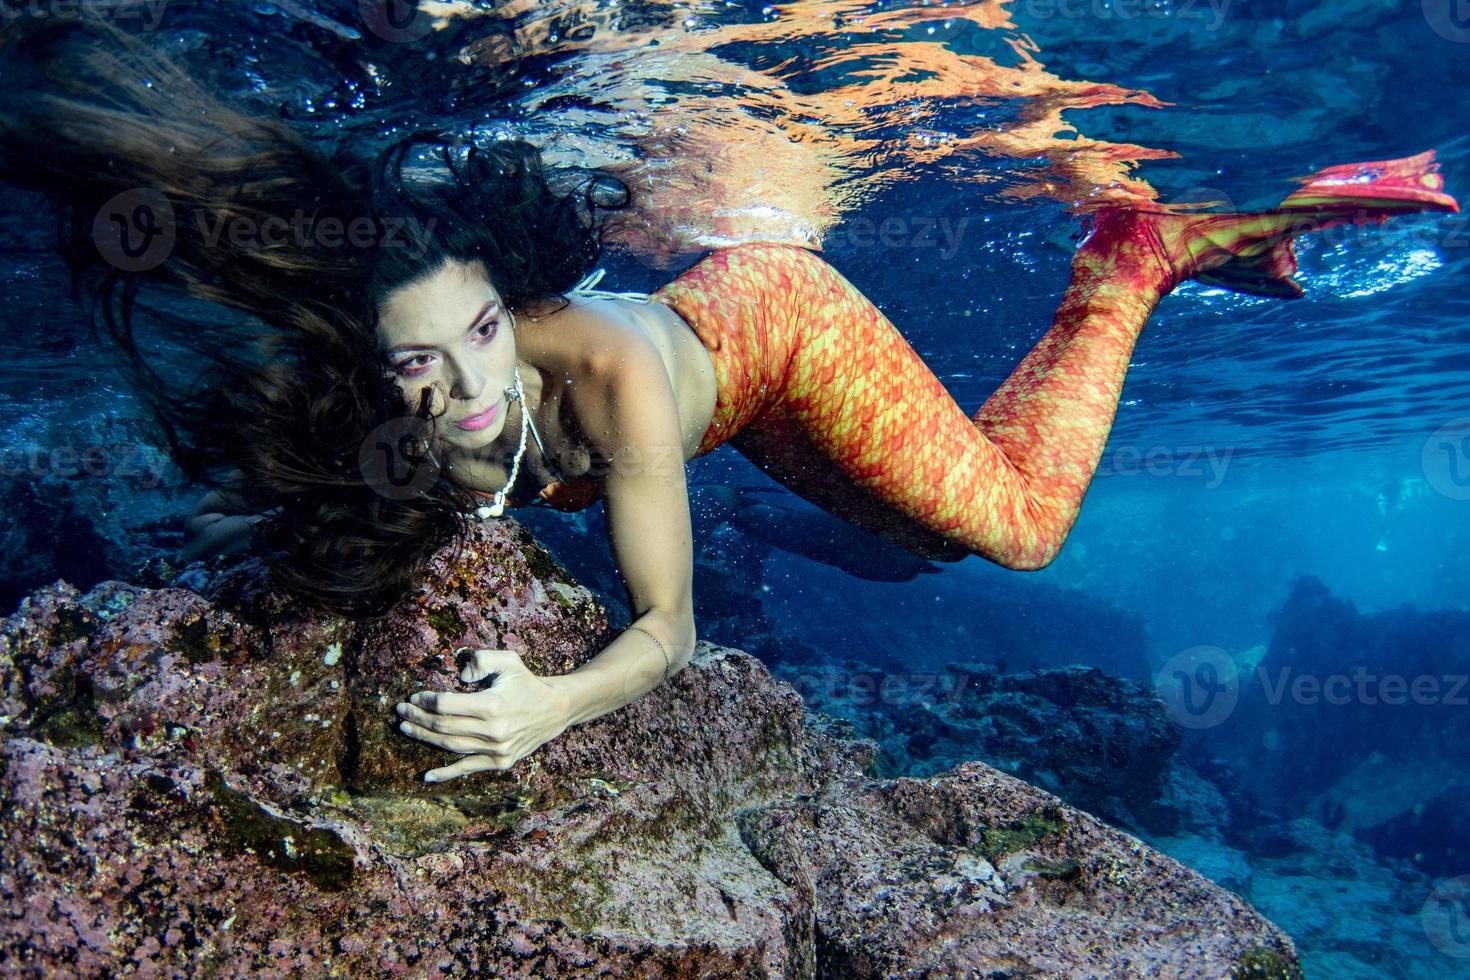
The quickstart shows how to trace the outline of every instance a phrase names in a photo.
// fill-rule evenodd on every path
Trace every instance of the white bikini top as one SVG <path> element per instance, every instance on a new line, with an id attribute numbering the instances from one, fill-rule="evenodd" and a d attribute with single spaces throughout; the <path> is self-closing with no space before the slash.
<path id="1" fill-rule="evenodd" d="M 582 279 L 569 293 L 583 296 L 607 298 L 621 298 L 643 303 L 652 302 L 652 294 L 628 291 L 624 292 L 594 289 L 605 273 L 605 269 L 597 268 Z"/>
<path id="2" fill-rule="evenodd" d="M 620 298 L 642 303 L 652 302 L 651 294 L 629 291 L 624 292 L 594 289 L 605 273 L 605 269 L 596 268 L 569 290 L 567 294 L 599 298 Z M 558 468 L 547 458 L 543 449 L 542 456 L 549 468 L 558 479 L 556 483 L 565 485 L 568 481 L 563 478 Z M 551 506 L 550 502 L 537 495 L 519 506 Z M 536 438 L 538 449 L 541 449 L 539 434 Z"/>

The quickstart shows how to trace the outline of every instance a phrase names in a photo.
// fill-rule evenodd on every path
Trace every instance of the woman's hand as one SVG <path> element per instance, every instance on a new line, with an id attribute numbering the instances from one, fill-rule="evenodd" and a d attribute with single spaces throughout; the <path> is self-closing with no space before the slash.
<path id="1" fill-rule="evenodd" d="M 226 556 L 247 552 L 252 542 L 255 525 L 268 515 L 230 515 L 218 513 L 205 513 L 190 518 L 185 528 L 188 539 L 176 554 L 174 561 L 178 565 L 186 565 L 198 559 L 213 556 Z"/>
<path id="2" fill-rule="evenodd" d="M 186 565 L 201 558 L 233 555 L 248 551 L 252 543 L 255 526 L 267 517 L 280 512 L 280 507 L 259 514 L 246 511 L 236 499 L 212 489 L 199 500 L 185 525 L 186 541 L 176 553 L 174 561 L 179 565 Z"/>
<path id="3" fill-rule="evenodd" d="M 437 782 L 488 769 L 504 770 L 560 734 L 570 725 L 571 709 L 561 691 L 528 670 L 514 651 L 478 649 L 460 675 L 465 682 L 479 681 L 493 672 L 497 675 L 491 688 L 473 693 L 421 691 L 396 706 L 402 732 L 444 749 L 466 755 L 459 762 L 426 773 L 425 782 Z"/>

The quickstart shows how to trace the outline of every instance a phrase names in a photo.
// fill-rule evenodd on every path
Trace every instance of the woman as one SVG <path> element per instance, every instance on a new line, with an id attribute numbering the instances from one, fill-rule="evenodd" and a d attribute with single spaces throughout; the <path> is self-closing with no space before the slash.
<path id="1" fill-rule="evenodd" d="M 327 159 L 282 125 L 221 106 L 166 63 L 120 37 L 103 49 L 73 44 L 69 32 L 34 28 L 23 57 L 11 42 L 0 56 L 23 67 L 25 98 L 0 113 L 3 176 L 50 193 L 73 219 L 64 247 L 80 274 L 93 270 L 104 317 L 185 474 L 222 485 L 196 512 L 187 556 L 226 547 L 257 519 L 273 570 L 295 591 L 343 611 L 379 612 L 413 584 L 423 561 L 475 519 L 535 500 L 570 510 L 604 499 L 613 553 L 626 582 L 634 623 L 581 669 L 562 677 L 535 677 L 508 651 L 477 651 L 463 679 L 496 678 L 477 694 L 421 692 L 397 707 L 405 733 L 464 757 L 425 776 L 430 782 L 512 765 L 567 728 L 631 702 L 684 666 L 694 649 L 691 532 L 683 463 L 728 441 L 773 477 L 828 511 L 928 557 L 952 561 L 974 553 L 1013 569 L 1040 569 L 1053 560 L 1071 528 L 1108 436 L 1133 345 L 1160 298 L 1189 277 L 1263 295 L 1298 296 L 1292 235 L 1416 211 L 1457 209 L 1436 175 L 1433 155 L 1324 170 L 1270 213 L 1183 216 L 1112 209 L 1095 212 L 1053 327 L 972 418 L 965 414 L 888 320 L 820 256 L 796 246 L 755 243 L 714 251 L 647 298 L 572 289 L 597 262 L 601 210 L 621 182 L 596 173 L 567 193 L 527 144 L 503 143 L 456 157 L 442 140 L 416 135 L 393 146 L 370 168 L 343 149 Z M 215 372 L 201 393 L 179 398 L 142 357 L 129 321 L 135 290 L 150 280 L 249 314 L 272 362 L 209 350 Z M 98 265 L 85 222 L 122 190 L 154 188 L 167 200 L 178 239 L 158 267 L 139 272 Z M 320 214 L 409 227 L 403 248 L 376 234 L 351 247 L 303 239 L 279 249 L 196 232 L 231 220 L 281 218 L 306 201 Z M 404 181 L 403 161 L 426 143 L 440 147 L 450 179 L 431 189 Z M 227 517 L 226 501 L 252 517 Z"/>

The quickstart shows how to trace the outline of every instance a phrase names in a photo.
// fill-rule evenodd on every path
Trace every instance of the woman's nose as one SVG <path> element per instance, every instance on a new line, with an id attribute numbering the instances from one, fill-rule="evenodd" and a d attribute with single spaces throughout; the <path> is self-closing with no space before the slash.
<path id="1" fill-rule="evenodd" d="M 458 372 L 452 391 L 452 395 L 462 400 L 471 401 L 478 398 L 485 387 L 486 379 L 483 374 L 472 369 L 466 369 Z"/>

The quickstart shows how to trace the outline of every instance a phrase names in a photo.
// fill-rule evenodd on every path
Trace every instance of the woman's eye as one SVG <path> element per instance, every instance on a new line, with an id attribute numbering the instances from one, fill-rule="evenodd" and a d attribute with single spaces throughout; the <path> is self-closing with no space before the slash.
<path id="1" fill-rule="evenodd" d="M 476 333 L 483 339 L 487 339 L 493 336 L 498 328 L 499 322 L 499 318 L 497 317 L 488 321 L 477 328 Z"/>
<path id="2" fill-rule="evenodd" d="M 396 369 L 401 372 L 407 371 L 411 371 L 411 369 L 424 367 L 427 364 L 415 364 L 415 362 L 427 361 L 430 355 L 424 354 L 420 354 L 400 362 L 396 365 Z"/>

